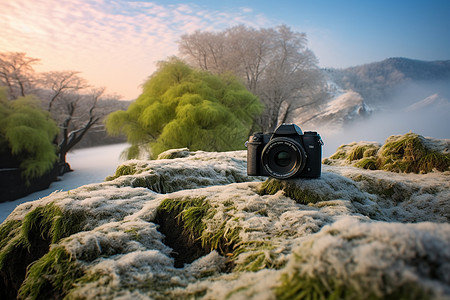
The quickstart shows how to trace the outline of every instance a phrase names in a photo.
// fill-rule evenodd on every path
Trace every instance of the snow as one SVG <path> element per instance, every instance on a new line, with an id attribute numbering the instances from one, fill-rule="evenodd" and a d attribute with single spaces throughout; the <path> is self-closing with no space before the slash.
<path id="1" fill-rule="evenodd" d="M 86 298 L 151 299 L 156 298 L 251 299 L 275 299 L 286 278 L 319 278 L 323 285 L 343 284 L 343 288 L 355 292 L 358 298 L 383 297 L 412 285 L 428 292 L 432 299 L 450 298 L 450 174 L 437 172 L 425 174 L 404 174 L 359 169 L 348 166 L 323 166 L 322 177 L 315 179 L 291 179 L 272 194 L 263 193 L 261 188 L 264 178 L 246 176 L 246 151 L 213 153 L 199 151 L 182 154 L 180 158 L 149 161 L 137 160 L 126 161 L 121 166 L 132 166 L 135 174 L 119 176 L 113 180 L 85 185 L 69 191 L 58 191 L 40 200 L 21 204 L 6 220 L 21 219 L 34 208 L 53 202 L 64 210 L 81 212 L 86 218 L 81 231 L 59 241 L 58 245 L 63 246 L 82 266 L 88 280 L 78 281 L 67 297 Z M 159 233 L 155 218 L 159 204 L 166 199 L 187 199 L 202 198 L 211 206 L 208 216 L 202 219 L 206 227 L 201 237 L 210 237 L 223 230 L 225 239 L 235 239 L 236 243 L 229 253 L 222 253 L 217 249 L 180 268 L 175 268 L 170 247 L 165 244 L 164 234 Z M 302 204 L 287 196 L 288 186 L 320 200 Z M 230 256 L 237 271 L 229 272 L 227 268 Z"/>

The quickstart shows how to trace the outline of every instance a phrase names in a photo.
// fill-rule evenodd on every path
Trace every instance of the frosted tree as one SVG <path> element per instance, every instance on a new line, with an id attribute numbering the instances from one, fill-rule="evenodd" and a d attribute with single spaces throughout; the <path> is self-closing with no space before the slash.
<path id="1" fill-rule="evenodd" d="M 325 99 L 322 76 L 317 65 L 317 60 L 312 51 L 307 48 L 307 40 L 305 34 L 292 31 L 289 27 L 285 26 L 258 30 L 241 25 L 233 27 L 221 32 L 196 31 L 192 34 L 183 35 L 179 42 L 179 49 L 181 56 L 194 66 L 215 74 L 221 74 L 225 72 L 232 72 L 244 80 L 247 88 L 261 99 L 265 106 L 265 110 L 259 119 L 259 125 L 265 130 L 272 130 L 280 123 L 285 121 L 289 112 L 300 107 L 313 105 L 317 106 Z"/>
<path id="2" fill-rule="evenodd" d="M 86 80 L 80 77 L 78 72 L 72 71 L 53 71 L 40 74 L 39 79 L 39 94 L 41 99 L 45 99 L 45 106 L 59 125 L 61 130 L 56 140 L 58 152 L 58 161 L 60 168 L 59 173 L 62 174 L 70 170 L 70 167 L 66 160 L 66 155 L 75 145 L 79 143 L 88 131 L 99 125 L 99 122 L 106 113 L 98 109 L 99 103 L 105 93 L 105 89 L 101 88 L 91 89 Z"/>
<path id="3" fill-rule="evenodd" d="M 222 151 L 242 149 L 245 141 L 252 130 L 254 119 L 261 111 L 262 107 L 256 96 L 249 92 L 235 77 L 228 74 L 216 76 L 204 71 L 194 70 L 175 57 L 167 61 L 159 63 L 159 68 L 143 86 L 143 92 L 127 111 L 118 111 L 109 115 L 106 121 L 107 130 L 112 134 L 125 134 L 131 146 L 128 152 L 128 158 L 138 157 L 142 149 L 150 149 L 151 157 L 155 158 L 160 153 L 168 149 L 187 147 L 191 150 Z"/>
<path id="4" fill-rule="evenodd" d="M 25 53 L 11 52 L 6 52 L 4 53 L 0 52 L 0 85 L 5 86 L 7 89 L 9 99 L 17 99 L 20 97 L 24 97 L 32 92 L 34 83 L 34 73 L 33 64 L 37 63 L 39 59 L 28 57 Z"/>

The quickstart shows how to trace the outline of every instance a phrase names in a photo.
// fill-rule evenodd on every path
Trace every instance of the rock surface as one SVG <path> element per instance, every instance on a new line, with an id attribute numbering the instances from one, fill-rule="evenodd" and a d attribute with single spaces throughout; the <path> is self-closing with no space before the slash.
<path id="1" fill-rule="evenodd" d="M 311 297 L 357 299 L 413 299 L 417 298 L 450 299 L 450 173 L 434 171 L 423 174 L 409 174 L 367 170 L 349 166 L 323 165 L 322 177 L 317 179 L 293 179 L 284 181 L 246 176 L 246 153 L 242 151 L 220 153 L 194 152 L 182 149 L 160 157 L 175 157 L 150 161 L 127 161 L 117 168 L 117 172 L 105 182 L 87 185 L 68 192 L 56 192 L 42 199 L 20 205 L 0 226 L 0 298 L 14 298 L 18 292 L 20 298 L 138 299 L 286 299 Z"/>

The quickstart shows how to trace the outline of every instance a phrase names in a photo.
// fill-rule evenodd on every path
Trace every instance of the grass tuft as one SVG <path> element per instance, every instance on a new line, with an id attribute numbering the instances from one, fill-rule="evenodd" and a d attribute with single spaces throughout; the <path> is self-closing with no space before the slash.
<path id="1" fill-rule="evenodd" d="M 118 166 L 116 170 L 114 175 L 106 177 L 105 181 L 111 181 L 121 176 L 129 175 L 133 175 L 137 173 L 137 171 L 136 164 L 131 164 L 127 165 L 122 165 Z"/>
<path id="2" fill-rule="evenodd" d="M 263 182 L 257 192 L 261 195 L 273 195 L 282 190 L 284 195 L 294 200 L 298 203 L 303 204 L 316 203 L 325 200 L 318 194 L 313 190 L 305 188 L 303 189 L 296 185 L 294 181 L 286 180 L 281 180 L 270 178 Z"/>
<path id="3" fill-rule="evenodd" d="M 73 286 L 77 279 L 81 278 L 85 274 L 82 268 L 70 254 L 61 245 L 53 248 L 45 255 L 34 263 L 30 265 L 27 275 L 19 291 L 18 296 L 19 299 L 50 299 L 63 298 Z"/>
<path id="4" fill-rule="evenodd" d="M 82 230 L 83 225 L 85 221 L 85 216 L 76 211 L 64 211 L 52 202 L 47 205 L 35 208 L 26 215 L 23 220 L 18 221 L 14 220 L 3 223 L 0 227 L 0 271 L 5 277 L 5 285 L 10 286 L 21 286 L 25 276 L 26 271 L 29 270 L 31 264 L 47 254 L 49 250 L 50 244 L 54 244 L 63 238 Z"/>
<path id="5" fill-rule="evenodd" d="M 349 164 L 361 168 L 373 170 L 382 170 L 403 173 L 427 173 L 433 170 L 443 171 L 450 171 L 450 153 L 449 144 L 438 140 L 429 139 L 414 133 L 408 133 L 403 135 L 392 136 L 388 138 L 382 147 L 374 143 L 364 142 L 341 145 L 333 155 L 323 160 L 323 164 L 336 165 L 342 165 Z"/>

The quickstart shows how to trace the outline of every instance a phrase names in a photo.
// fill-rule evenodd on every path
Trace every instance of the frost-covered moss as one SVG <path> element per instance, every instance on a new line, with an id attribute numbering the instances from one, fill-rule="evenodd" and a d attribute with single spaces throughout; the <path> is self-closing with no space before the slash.
<path id="1" fill-rule="evenodd" d="M 76 212 L 67 211 L 63 212 L 60 208 L 53 203 L 44 206 L 36 208 L 24 216 L 23 221 L 15 220 L 8 221 L 2 224 L 0 228 L 1 241 L 0 256 L 0 270 L 5 265 L 5 261 L 19 248 L 24 249 L 28 249 L 32 248 L 34 243 L 42 241 L 48 245 L 51 243 L 55 243 L 62 238 L 81 230 L 85 216 Z"/>
<path id="2" fill-rule="evenodd" d="M 435 143 L 431 140 L 414 133 L 409 133 L 402 136 L 392 136 L 388 138 L 383 146 L 380 150 L 380 154 L 378 157 L 378 168 L 389 171 L 400 172 L 426 173 L 435 169 L 439 171 L 450 171 L 450 141 L 445 145 L 441 142 L 437 141 Z"/>
<path id="3" fill-rule="evenodd" d="M 65 248 L 61 246 L 56 246 L 41 258 L 32 264 L 27 272 L 27 276 L 21 286 L 18 296 L 19 299 L 61 299 L 73 288 L 76 281 L 84 275 L 83 267 L 71 254 L 67 252 Z"/>
<path id="4" fill-rule="evenodd" d="M 50 203 L 43 206 L 39 206 L 32 210 L 24 216 L 23 220 L 11 220 L 7 221 L 1 225 L 0 230 L 1 239 L 0 244 L 0 273 L 8 279 L 2 282 L 6 286 L 12 285 L 18 289 L 25 276 L 25 271 L 28 265 L 41 257 L 48 251 L 50 244 L 56 243 L 61 239 L 81 230 L 84 223 L 84 215 L 76 211 L 63 210 L 54 203 Z M 9 295 L 15 294 L 16 290 Z"/>
<path id="5" fill-rule="evenodd" d="M 438 140 L 424 137 L 414 133 L 409 133 L 402 135 L 390 136 L 381 147 L 377 143 L 366 142 L 352 143 L 347 145 L 343 145 L 338 148 L 335 154 L 323 160 L 324 164 L 340 166 L 347 165 L 352 165 L 361 168 L 373 170 L 382 170 L 395 172 L 418 173 L 427 173 L 433 170 L 445 172 L 450 170 L 450 140 Z"/>
<path id="6" fill-rule="evenodd" d="M 175 214 L 178 224 L 183 227 L 183 233 L 191 239 L 194 240 L 199 238 L 206 227 L 204 220 L 207 216 L 209 212 L 210 215 L 214 211 L 210 211 L 211 207 L 207 201 L 205 201 L 205 196 L 200 198 L 172 199 L 167 199 L 162 202 L 158 208 L 157 214 Z"/>
<path id="7" fill-rule="evenodd" d="M 119 186 L 145 187 L 158 193 L 169 193 L 181 190 L 189 189 L 193 189 L 215 185 L 224 185 L 236 182 L 244 182 L 262 180 L 258 177 L 251 177 L 247 176 L 246 162 L 246 155 L 244 151 L 239 151 L 226 153 L 209 153 L 201 151 L 194 152 L 190 152 L 186 149 L 179 149 L 165 152 L 160 155 L 173 158 L 178 157 L 182 158 L 168 160 L 163 159 L 148 161 L 141 161 L 135 160 L 127 161 L 117 168 L 116 175 L 107 178 Z"/>
<path id="8" fill-rule="evenodd" d="M 450 224 L 450 194 L 448 172 L 431 172 L 427 174 L 412 174 L 372 171 L 346 166 L 322 166 L 322 177 L 314 179 L 297 178 L 284 181 L 247 177 L 245 151 L 223 153 L 192 152 L 184 158 L 124 162 L 124 166 L 133 165 L 134 174 L 122 175 L 111 181 L 86 186 L 67 192 L 57 192 L 43 199 L 20 205 L 0 227 L 0 244 L 4 263 L 1 278 L 9 278 L 9 284 L 0 281 L 0 299 L 15 298 L 19 289 L 23 298 L 112 299 L 235 299 L 347 298 L 351 299 L 418 298 L 449 299 Z M 150 185 L 163 181 L 166 194 L 147 189 L 149 178 L 159 178 Z"/>
<path id="9" fill-rule="evenodd" d="M 158 160 L 163 159 L 171 159 L 188 157 L 190 154 L 190 152 L 188 148 L 183 148 L 179 149 L 174 149 L 168 150 L 159 154 L 157 158 Z"/>
<path id="10" fill-rule="evenodd" d="M 137 171 L 136 164 L 129 164 L 127 165 L 121 165 L 118 167 L 117 168 L 115 174 L 111 176 L 106 177 L 105 181 L 111 181 L 121 176 L 130 175 L 132 175 L 136 174 Z"/>
<path id="11" fill-rule="evenodd" d="M 304 240 L 302 244 L 294 250 L 294 254 L 285 269 L 281 272 L 280 283 L 275 289 L 278 299 L 429 299 L 437 298 L 447 288 L 437 283 L 443 283 L 447 278 L 444 269 L 448 266 L 436 265 L 435 261 L 448 257 L 450 253 L 442 253 L 437 256 L 429 256 L 430 251 L 434 252 L 436 249 L 449 241 L 448 237 L 442 236 L 442 232 L 435 232 L 426 224 L 411 225 L 380 223 L 375 224 L 363 223 L 352 218 L 343 218 L 330 226 L 324 227 L 321 232 Z M 433 274 L 435 280 L 421 280 Z M 418 256 L 422 259 L 425 264 L 417 264 Z M 404 246 L 409 250 L 405 254 L 400 251 Z M 404 239 L 394 238 L 399 234 L 404 235 Z M 407 239 L 415 235 L 415 240 Z M 383 235 L 379 235 L 380 230 L 384 231 Z M 434 242 L 429 243 L 430 239 Z"/>
<path id="12" fill-rule="evenodd" d="M 374 300 L 379 299 L 408 300 L 412 299 L 423 300 L 434 299 L 431 295 L 432 291 L 420 287 L 412 282 L 403 284 L 399 287 L 384 294 L 380 294 L 373 291 L 366 291 L 362 293 L 354 288 L 350 282 L 332 277 L 322 276 L 306 276 L 297 272 L 293 274 L 284 274 L 279 280 L 283 283 L 275 289 L 276 299 L 284 300 L 299 299 L 297 300 L 310 299 L 370 299 Z"/>
<path id="13" fill-rule="evenodd" d="M 259 193 L 263 195 L 273 195 L 280 191 L 283 191 L 284 195 L 293 199 L 299 203 L 306 204 L 311 203 L 315 203 L 322 200 L 326 200 L 314 190 L 306 188 L 299 186 L 293 181 L 280 180 L 271 178 L 262 183 Z"/>

